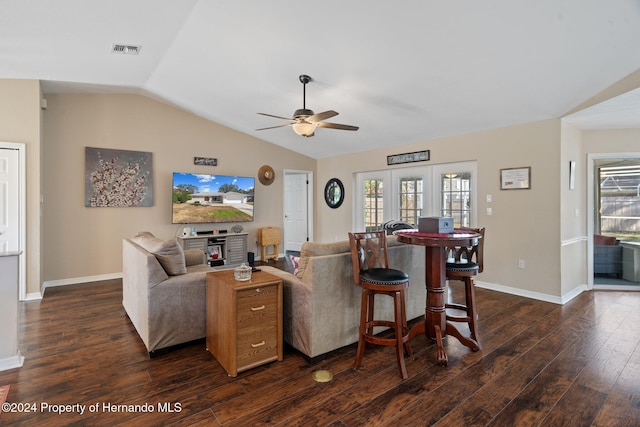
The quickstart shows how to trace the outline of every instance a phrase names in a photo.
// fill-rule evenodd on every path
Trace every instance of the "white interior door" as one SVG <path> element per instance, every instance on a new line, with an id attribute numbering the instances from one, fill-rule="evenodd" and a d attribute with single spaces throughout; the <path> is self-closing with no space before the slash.
<path id="1" fill-rule="evenodd" d="M 14 149 L 6 149 L 2 148 L 0 151 L 0 251 L 16 251 L 20 249 L 19 190 L 19 151 Z"/>
<path id="2" fill-rule="evenodd" d="M 310 179 L 310 172 L 285 171 L 284 178 L 284 251 L 300 251 L 302 244 L 311 239 L 310 230 L 310 204 L 311 198 L 309 197 Z"/>

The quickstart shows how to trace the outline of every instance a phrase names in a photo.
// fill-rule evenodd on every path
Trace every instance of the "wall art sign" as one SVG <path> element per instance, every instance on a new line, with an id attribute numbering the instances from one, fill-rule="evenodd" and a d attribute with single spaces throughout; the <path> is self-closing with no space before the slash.
<path id="1" fill-rule="evenodd" d="M 522 167 L 520 168 L 511 168 L 501 169 L 501 190 L 530 189 L 531 187 L 531 167 Z"/>
<path id="2" fill-rule="evenodd" d="M 424 150 L 422 151 L 407 153 L 392 155 L 387 156 L 387 165 L 392 165 L 408 163 L 426 161 L 430 160 L 430 150 Z"/>
<path id="3" fill-rule="evenodd" d="M 194 164 L 196 165 L 213 166 L 217 166 L 217 158 L 196 157 L 194 157 Z"/>
<path id="4" fill-rule="evenodd" d="M 152 153 L 146 152 L 85 147 L 85 207 L 148 207 L 153 205 L 152 158 Z"/>

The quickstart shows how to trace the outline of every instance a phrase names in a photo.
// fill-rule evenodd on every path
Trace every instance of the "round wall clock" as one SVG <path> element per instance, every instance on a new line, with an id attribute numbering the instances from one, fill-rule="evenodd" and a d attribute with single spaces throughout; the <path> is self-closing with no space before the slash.
<path id="1" fill-rule="evenodd" d="M 344 187 L 341 181 L 337 178 L 331 178 L 327 183 L 325 187 L 324 195 L 327 205 L 331 208 L 337 208 L 343 203 L 344 199 Z"/>

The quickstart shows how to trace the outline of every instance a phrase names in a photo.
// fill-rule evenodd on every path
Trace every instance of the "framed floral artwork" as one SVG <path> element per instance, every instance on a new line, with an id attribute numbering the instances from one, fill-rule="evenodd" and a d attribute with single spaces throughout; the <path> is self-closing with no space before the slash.
<path id="1" fill-rule="evenodd" d="M 146 207 L 153 206 L 152 153 L 146 152 L 85 147 L 85 207 Z"/>

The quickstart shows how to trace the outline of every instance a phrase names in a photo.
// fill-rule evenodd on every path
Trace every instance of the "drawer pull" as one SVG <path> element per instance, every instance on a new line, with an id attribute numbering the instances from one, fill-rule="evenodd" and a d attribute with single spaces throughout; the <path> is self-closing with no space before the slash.
<path id="1" fill-rule="evenodd" d="M 261 305 L 263 306 L 255 307 L 251 307 L 251 311 L 258 311 L 262 310 L 266 308 L 265 305 Z"/>
<path id="2" fill-rule="evenodd" d="M 253 344 L 250 345 L 252 346 L 250 347 L 255 348 L 265 345 L 266 343 L 265 341 L 261 341 L 261 342 Z"/>

